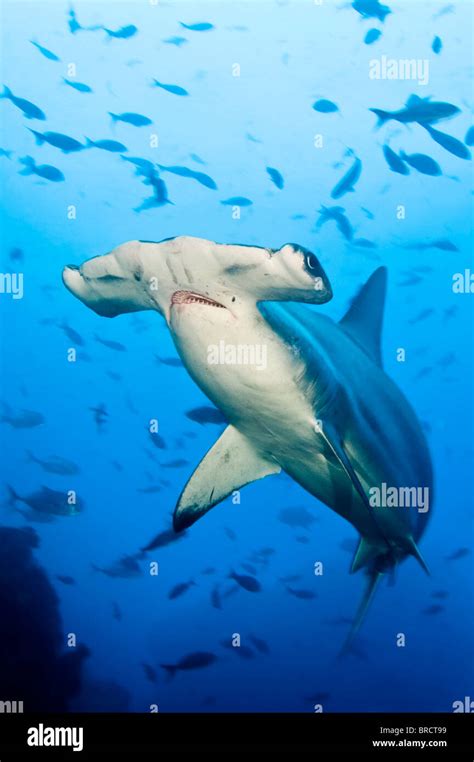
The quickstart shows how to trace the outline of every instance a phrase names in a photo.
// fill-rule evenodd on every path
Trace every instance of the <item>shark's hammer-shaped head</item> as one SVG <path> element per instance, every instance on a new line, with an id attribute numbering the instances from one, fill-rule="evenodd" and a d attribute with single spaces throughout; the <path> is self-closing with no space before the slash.
<path id="1" fill-rule="evenodd" d="M 227 309 L 235 316 L 250 302 L 254 304 L 259 301 L 295 301 L 321 304 L 332 298 L 332 292 L 328 279 L 316 256 L 307 250 L 294 244 L 287 244 L 278 250 L 250 246 L 218 244 L 204 239 L 189 237 L 178 237 L 158 242 L 132 241 L 121 245 L 108 254 L 90 259 L 79 266 L 69 265 L 64 268 L 63 279 L 67 288 L 85 304 L 100 315 L 110 317 L 129 312 L 153 309 L 161 313 L 170 324 L 173 306 L 192 306 L 193 310 Z"/>

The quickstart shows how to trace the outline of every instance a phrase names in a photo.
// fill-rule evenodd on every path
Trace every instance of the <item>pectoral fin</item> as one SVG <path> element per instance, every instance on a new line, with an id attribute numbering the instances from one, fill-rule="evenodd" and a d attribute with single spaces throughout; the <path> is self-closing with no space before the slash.
<path id="1" fill-rule="evenodd" d="M 282 470 L 277 464 L 263 458 L 255 449 L 249 440 L 230 424 L 200 463 L 187 483 L 178 501 L 173 518 L 174 531 L 184 530 L 235 490 L 269 475 L 278 473 Z"/>

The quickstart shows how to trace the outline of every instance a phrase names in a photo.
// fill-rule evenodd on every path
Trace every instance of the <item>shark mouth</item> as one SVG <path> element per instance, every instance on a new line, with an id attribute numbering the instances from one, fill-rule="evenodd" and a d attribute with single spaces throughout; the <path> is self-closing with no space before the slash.
<path id="1" fill-rule="evenodd" d="M 226 309 L 222 304 L 209 298 L 193 292 L 187 291 L 178 291 L 173 293 L 171 300 L 171 305 L 180 304 L 201 304 Z"/>

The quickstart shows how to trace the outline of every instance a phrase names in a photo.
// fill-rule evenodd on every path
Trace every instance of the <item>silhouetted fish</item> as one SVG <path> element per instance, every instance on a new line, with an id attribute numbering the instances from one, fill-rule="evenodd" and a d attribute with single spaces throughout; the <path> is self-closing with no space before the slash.
<path id="1" fill-rule="evenodd" d="M 160 665 L 168 674 L 171 678 L 175 675 L 177 671 L 185 671 L 203 668 L 207 667 L 214 663 L 218 658 L 215 654 L 208 652 L 202 652 L 198 651 L 189 654 L 183 657 L 175 664 L 162 664 Z"/>
<path id="2" fill-rule="evenodd" d="M 180 468 L 189 465 L 189 461 L 185 459 L 181 458 L 177 458 L 170 461 L 164 462 L 161 464 L 163 468 Z"/>
<path id="3" fill-rule="evenodd" d="M 352 3 L 352 8 L 360 14 L 364 19 L 375 18 L 383 23 L 387 15 L 388 15 L 392 12 L 389 7 L 380 3 L 379 0 L 354 0 Z"/>
<path id="4" fill-rule="evenodd" d="M 357 182 L 360 176 L 362 168 L 361 160 L 356 157 L 352 166 L 336 185 L 331 192 L 331 196 L 333 199 L 337 199 L 349 192 L 353 192 L 355 183 Z"/>
<path id="5" fill-rule="evenodd" d="M 157 432 L 151 431 L 147 428 L 151 441 L 152 441 L 156 448 L 161 449 L 166 449 L 167 445 L 163 437 L 159 434 Z"/>
<path id="6" fill-rule="evenodd" d="M 0 94 L 0 98 L 8 99 L 20 110 L 21 110 L 26 118 L 31 119 L 45 120 L 46 116 L 41 109 L 26 99 L 16 97 L 8 87 L 4 85 L 4 90 L 2 94 Z"/>
<path id="7" fill-rule="evenodd" d="M 71 576 L 69 575 L 65 575 L 57 574 L 56 577 L 59 581 L 68 586 L 76 584 L 76 583 L 75 579 Z"/>
<path id="8" fill-rule="evenodd" d="M 30 43 L 35 46 L 44 57 L 50 60 L 55 61 L 60 61 L 60 58 L 50 50 L 44 47 L 34 40 L 30 40 Z"/>
<path id="9" fill-rule="evenodd" d="M 326 207 L 322 206 L 319 212 L 320 216 L 316 224 L 317 229 L 327 222 L 331 220 L 335 221 L 337 227 L 346 240 L 352 241 L 353 237 L 353 229 L 345 213 L 345 209 L 339 206 L 333 207 Z"/>
<path id="10" fill-rule="evenodd" d="M 160 170 L 164 171 L 183 177 L 194 179 L 201 184 L 210 189 L 217 189 L 217 186 L 215 182 L 211 177 L 204 173 L 195 171 L 189 168 L 182 166 L 168 166 L 159 164 L 158 166 Z"/>
<path id="11" fill-rule="evenodd" d="M 202 22 L 191 24 L 186 24 L 182 22 L 179 22 L 182 27 L 188 30 L 193 31 L 203 32 L 204 31 L 208 31 L 214 28 L 213 24 L 208 22 Z"/>
<path id="12" fill-rule="evenodd" d="M 410 171 L 408 166 L 406 164 L 388 145 L 383 145 L 383 153 L 388 165 L 392 171 L 404 175 L 408 175 Z"/>
<path id="13" fill-rule="evenodd" d="M 424 320 L 428 317 L 432 315 L 434 313 L 434 309 L 432 308 L 426 308 L 422 310 L 415 316 L 415 317 L 409 320 L 410 325 L 413 325 Z"/>
<path id="14" fill-rule="evenodd" d="M 274 185 L 279 189 L 283 189 L 284 185 L 284 179 L 280 172 L 276 169 L 271 167 L 266 167 L 267 172 Z"/>
<path id="15" fill-rule="evenodd" d="M 169 84 L 162 83 L 155 79 L 153 79 L 153 86 L 160 88 L 172 94 L 179 96 L 188 96 L 189 94 L 187 90 L 177 85 Z"/>
<path id="16" fill-rule="evenodd" d="M 471 550 L 467 547 L 460 547 L 460 548 L 454 551 L 448 556 L 444 557 L 446 561 L 451 561 L 458 560 L 465 557 L 470 554 Z"/>
<path id="17" fill-rule="evenodd" d="M 422 174 L 433 176 L 440 176 L 442 173 L 441 169 L 438 163 L 429 156 L 422 154 L 414 154 L 408 155 L 403 151 L 400 152 L 400 157 L 412 167 Z"/>
<path id="18" fill-rule="evenodd" d="M 122 620 L 122 612 L 117 602 L 113 601 L 112 604 L 112 615 L 115 620 L 120 621 Z"/>
<path id="19" fill-rule="evenodd" d="M 462 142 L 452 136 L 437 130 L 427 125 L 423 125 L 434 141 L 443 147 L 447 151 L 456 156 L 462 159 L 471 159 L 471 153 Z"/>
<path id="20" fill-rule="evenodd" d="M 310 529 L 312 524 L 316 522 L 317 518 L 304 507 L 296 506 L 282 509 L 279 513 L 278 516 L 279 521 L 291 527 L 301 527 L 305 529 Z"/>
<path id="21" fill-rule="evenodd" d="M 74 504 L 69 502 L 69 492 L 54 490 L 48 487 L 43 486 L 37 491 L 21 497 L 10 485 L 7 485 L 9 496 L 9 505 L 13 505 L 17 502 L 21 502 L 27 505 L 33 510 L 42 513 L 57 516 L 74 516 L 80 513 L 84 507 L 84 501 L 76 495 Z"/>
<path id="22" fill-rule="evenodd" d="M 193 586 L 196 584 L 193 580 L 189 580 L 191 581 L 176 584 L 168 593 L 168 599 L 172 600 L 182 596 L 184 594 Z"/>
<path id="23" fill-rule="evenodd" d="M 442 41 L 440 37 L 436 35 L 433 40 L 432 43 L 432 48 L 433 52 L 437 55 L 441 52 L 442 48 Z"/>
<path id="24" fill-rule="evenodd" d="M 0 415 L 0 423 L 5 423 L 17 429 L 32 428 L 41 425 L 45 422 L 45 418 L 41 412 L 24 409 L 13 411 L 7 403 L 1 402 L 0 404 L 3 411 Z"/>
<path id="25" fill-rule="evenodd" d="M 145 674 L 147 678 L 150 682 L 155 683 L 157 682 L 157 674 L 154 668 L 150 666 L 150 665 L 146 663 L 142 663 L 142 666 L 144 670 Z"/>
<path id="26" fill-rule="evenodd" d="M 369 109 L 377 116 L 378 120 L 377 127 L 390 120 L 394 120 L 404 124 L 416 122 L 423 126 L 434 124 L 439 121 L 446 119 L 460 112 L 459 108 L 449 103 L 432 101 L 428 98 L 421 98 L 416 95 L 411 95 L 403 108 L 397 111 L 387 111 L 373 108 Z"/>
<path id="27" fill-rule="evenodd" d="M 251 205 L 254 203 L 249 199 L 245 197 L 237 196 L 235 197 L 231 197 L 225 200 L 221 200 L 220 204 L 227 205 L 246 207 Z"/>
<path id="28" fill-rule="evenodd" d="M 380 37 L 382 34 L 381 30 L 375 29 L 377 28 L 373 28 L 369 30 L 368 30 L 364 38 L 364 42 L 366 45 L 370 45 L 377 41 Z"/>
<path id="29" fill-rule="evenodd" d="M 172 44 L 178 47 L 188 42 L 186 38 L 178 36 L 173 36 L 164 40 L 163 41 L 163 42 L 168 44 Z"/>
<path id="30" fill-rule="evenodd" d="M 141 568 L 134 556 L 125 555 L 108 567 L 98 567 L 92 563 L 92 566 L 94 570 L 112 578 L 134 578 L 140 576 L 142 572 Z"/>
<path id="31" fill-rule="evenodd" d="M 126 112 L 121 114 L 117 114 L 110 112 L 108 112 L 112 120 L 112 123 L 122 122 L 130 125 L 138 127 L 145 126 L 152 124 L 152 120 L 144 115 L 139 114 L 130 112 Z"/>
<path id="32" fill-rule="evenodd" d="M 422 613 L 426 615 L 435 615 L 440 613 L 445 610 L 443 605 L 438 604 L 434 604 L 424 609 Z"/>
<path id="33" fill-rule="evenodd" d="M 219 589 L 217 585 L 216 585 L 211 592 L 211 604 L 214 608 L 218 609 L 222 609 L 222 604 Z"/>
<path id="34" fill-rule="evenodd" d="M 266 641 L 250 633 L 249 639 L 260 653 L 268 654 L 270 651 L 269 647 Z"/>
<path id="35" fill-rule="evenodd" d="M 128 39 L 134 36 L 138 31 L 137 27 L 134 25 L 127 25 L 122 27 L 117 30 L 112 30 L 102 27 L 104 31 L 105 31 L 109 38 L 124 39 Z"/>
<path id="36" fill-rule="evenodd" d="M 54 182 L 58 182 L 66 180 L 63 174 L 58 168 L 51 165 L 37 165 L 31 156 L 26 156 L 19 159 L 19 162 L 24 165 L 24 169 L 19 172 L 20 175 L 28 176 L 34 174 L 44 179 Z"/>
<path id="37" fill-rule="evenodd" d="M 337 105 L 333 102 L 329 100 L 325 99 L 319 99 L 314 103 L 312 108 L 316 111 L 320 113 L 333 113 L 339 110 Z"/>
<path id="38" fill-rule="evenodd" d="M 84 93 L 92 93 L 93 91 L 91 87 L 84 83 L 73 81 L 75 80 L 70 80 L 63 77 L 63 82 L 67 85 L 79 92 Z"/>
<path id="39" fill-rule="evenodd" d="M 249 592 L 260 592 L 262 588 L 260 582 L 254 577 L 247 575 L 242 575 L 232 571 L 228 575 L 230 579 L 232 579 L 242 588 Z"/>
<path id="40" fill-rule="evenodd" d="M 236 533 L 231 529 L 229 527 L 225 527 L 223 528 L 226 535 L 230 540 L 235 541 L 236 541 L 237 537 Z"/>
<path id="41" fill-rule="evenodd" d="M 94 339 L 98 342 L 110 349 L 117 351 L 122 351 L 120 352 L 126 351 L 126 347 L 121 343 L 114 340 L 110 340 L 99 336 L 96 334 L 94 334 Z"/>
<path id="42" fill-rule="evenodd" d="M 102 140 L 94 141 L 86 137 L 86 145 L 91 148 L 96 148 L 110 152 L 115 153 L 119 153 L 126 152 L 128 149 L 121 142 L 106 139 Z"/>
<path id="43" fill-rule="evenodd" d="M 169 357 L 161 357 L 157 355 L 155 355 L 156 360 L 161 364 L 164 364 L 171 367 L 184 367 L 182 362 L 179 358 Z"/>
<path id="44" fill-rule="evenodd" d="M 442 590 L 438 590 L 440 591 L 435 591 L 432 593 L 432 597 L 442 600 L 447 598 L 450 596 L 449 595 L 448 591 Z"/>
<path id="45" fill-rule="evenodd" d="M 46 143 L 58 148 L 64 153 L 68 153 L 82 150 L 86 147 L 75 139 L 63 134 L 54 132 L 48 132 L 42 133 L 28 128 L 30 132 L 34 135 L 37 146 Z"/>
<path id="46" fill-rule="evenodd" d="M 48 458 L 44 459 L 39 458 L 32 453 L 31 451 L 27 450 L 27 455 L 30 461 L 34 462 L 41 466 L 44 471 L 60 475 L 74 475 L 79 473 L 79 467 L 74 463 L 61 457 L 53 455 Z"/>
<path id="47" fill-rule="evenodd" d="M 227 421 L 222 413 L 216 408 L 204 405 L 185 412 L 186 417 L 203 425 L 206 424 L 222 424 L 227 423 Z"/>
<path id="48" fill-rule="evenodd" d="M 297 589 L 287 586 L 286 588 L 288 592 L 295 597 L 304 600 L 309 600 L 313 599 L 317 597 L 317 593 L 310 590 L 302 589 Z"/>
<path id="49" fill-rule="evenodd" d="M 474 144 L 474 126 L 471 126 L 468 130 L 465 137 L 465 144 L 469 146 L 473 146 Z"/>

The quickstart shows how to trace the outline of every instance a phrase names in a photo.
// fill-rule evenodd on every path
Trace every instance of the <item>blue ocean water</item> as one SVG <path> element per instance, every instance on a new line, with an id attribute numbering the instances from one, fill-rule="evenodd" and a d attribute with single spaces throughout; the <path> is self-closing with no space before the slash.
<path id="1" fill-rule="evenodd" d="M 65 649 L 69 633 L 91 649 L 84 666 L 84 691 L 70 708 L 178 711 L 314 711 L 315 704 L 327 711 L 446 711 L 473 691 L 472 461 L 473 451 L 472 293 L 454 293 L 453 276 L 472 267 L 471 164 L 441 147 L 421 125 L 391 121 L 375 130 L 376 118 L 369 108 L 400 111 L 411 94 L 456 105 L 460 110 L 453 119 L 432 125 L 462 142 L 472 122 L 472 9 L 469 3 L 390 2 L 386 19 L 368 18 L 344 2 L 222 2 L 75 3 L 78 24 L 116 31 L 133 24 L 138 31 L 125 39 L 99 29 L 69 30 L 70 6 L 63 2 L 2 2 L 2 83 L 43 110 L 47 120 L 29 119 L 8 98 L 1 99 L 1 147 L 13 154 L 2 158 L 2 273 L 23 273 L 24 298 L 1 293 L 1 400 L 12 410 L 39 410 L 45 423 L 28 429 L 1 423 L 3 526 L 34 526 L 41 540 L 35 555 L 49 575 L 59 597 Z M 363 626 L 354 653 L 337 658 L 365 585 L 362 573 L 350 575 L 352 527 L 283 475 L 242 488 L 239 505 L 227 499 L 188 531 L 183 541 L 152 551 L 140 560 L 141 576 L 115 579 L 93 571 L 137 550 L 170 525 L 174 505 L 186 481 L 222 428 L 194 423 L 185 412 L 208 402 L 183 369 L 156 361 L 177 355 L 162 319 L 150 312 L 104 320 L 73 299 L 60 282 L 62 267 L 107 252 L 128 239 L 158 240 L 179 235 L 273 247 L 292 240 L 316 252 L 331 280 L 335 298 L 318 309 L 338 320 L 363 282 L 382 263 L 389 268 L 389 285 L 383 336 L 384 367 L 413 405 L 425 428 L 434 464 L 436 501 L 421 549 L 432 573 L 428 578 L 413 558 L 398 567 L 393 585 L 383 582 Z M 213 177 L 218 189 L 162 171 L 171 204 L 135 212 L 152 191 L 119 154 L 92 148 L 67 154 L 48 144 L 37 146 L 29 129 L 62 133 L 80 140 L 120 140 L 131 155 L 169 166 L 185 166 Z M 57 490 L 76 490 L 85 503 L 84 512 L 39 524 L 9 504 L 7 484 L 23 497 L 44 485 Z M 368 72 L 381 59 L 428 61 L 428 80 L 372 79 Z M 393 151 L 429 155 L 441 168 L 438 177 L 411 169 L 407 176 L 391 171 L 381 150 L 388 142 Z M 216 654 L 213 665 L 168 679 L 162 667 L 198 650 Z M 229 573 L 243 562 L 256 565 L 262 592 L 233 591 Z M 48 473 L 28 457 L 28 450 L 41 460 L 57 455 L 77 463 L 81 472 L 75 477 Z M 65 179 L 59 183 L 20 173 L 23 156 L 60 169 Z M 341 206 L 355 233 L 349 241 L 332 221 L 316 228 L 322 206 Z M 353 192 L 331 200 L 331 191 L 358 156 L 363 166 Z M 309 528 L 282 522 L 282 509 L 304 507 L 314 519 Z M 140 128 L 121 122 L 112 126 L 108 112 L 145 114 L 154 124 Z M 300 574 L 294 585 L 317 594 L 310 600 L 295 598 L 280 578 Z M 156 449 L 146 432 L 150 419 L 156 419 L 167 449 Z M 240 196 L 253 201 L 238 217 L 220 201 Z M 189 579 L 196 583 L 179 598 L 168 599 L 170 588 Z M 321 98 L 334 102 L 339 110 L 322 114 L 311 107 Z M 185 88 L 185 97 L 151 85 L 153 79 Z M 276 167 L 284 179 L 283 190 L 273 185 L 265 167 Z M 109 417 L 99 430 L 92 409 L 104 404 Z M 63 323 L 81 334 L 83 348 L 64 333 Z M 88 84 L 93 92 L 78 92 L 61 78 Z M 250 652 L 227 648 L 236 633 Z M 211 593 L 217 587 L 223 597 L 221 610 L 211 605 Z M 372 45 L 363 42 L 372 27 L 383 33 Z M 126 351 L 115 351 L 95 337 L 122 343 Z M 29 41 L 35 40 L 61 60 L 50 59 Z M 259 652 L 252 635 L 266 642 L 269 652 Z M 63 585 L 56 575 L 72 575 L 76 584 Z M 165 464 L 179 458 L 188 463 L 176 469 Z M 443 41 L 439 54 L 431 48 L 436 35 Z M 146 674 L 143 663 L 157 672 L 156 683 Z M 161 482 L 159 493 L 138 491 Z M 77 362 L 67 360 L 70 347 L 77 348 Z M 314 563 L 323 563 L 324 574 L 315 577 Z M 148 573 L 152 562 L 159 563 L 158 575 Z M 187 29 L 205 21 L 212 29 Z M 397 647 L 398 634 L 405 634 L 405 647 Z"/>

